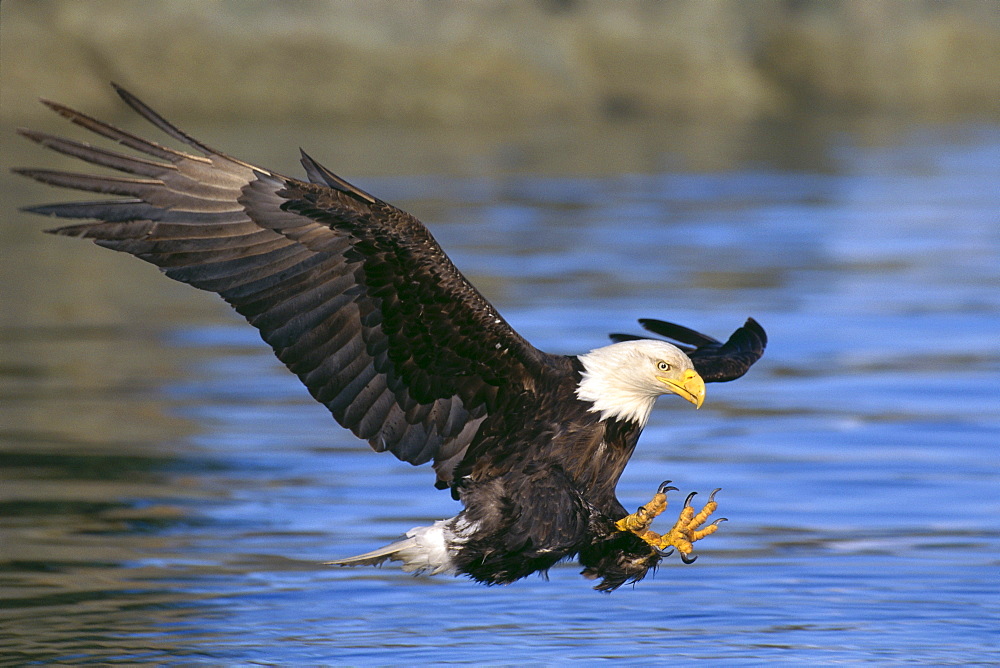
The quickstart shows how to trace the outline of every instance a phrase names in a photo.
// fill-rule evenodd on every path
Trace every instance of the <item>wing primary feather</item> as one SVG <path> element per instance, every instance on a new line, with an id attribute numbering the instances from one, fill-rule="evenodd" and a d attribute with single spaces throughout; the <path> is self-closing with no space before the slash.
<path id="1" fill-rule="evenodd" d="M 716 344 L 720 343 L 717 339 L 680 325 L 674 323 L 653 319 L 640 319 L 639 322 L 646 330 L 667 338 L 673 339 L 680 342 L 697 347 L 710 344 Z"/>
<path id="2" fill-rule="evenodd" d="M 141 158 L 124 154 L 93 146 L 87 143 L 66 139 L 42 132 L 29 130 L 24 128 L 18 128 L 17 132 L 24 137 L 56 152 L 83 160 L 89 163 L 147 177 L 160 177 L 165 171 L 177 169 L 172 163 L 155 162 Z"/>
<path id="3" fill-rule="evenodd" d="M 111 84 L 115 91 L 124 102 L 141 116 L 165 133 L 175 139 L 201 151 L 207 155 L 225 155 L 195 139 L 169 122 L 136 97 L 113 81 Z"/>
<path id="4" fill-rule="evenodd" d="M 208 162 L 206 158 L 195 156 L 189 156 L 176 150 L 142 138 L 98 120 L 88 115 L 61 104 L 49 100 L 41 99 L 43 104 L 70 121 L 94 133 L 140 152 L 171 162 L 186 158 L 199 161 Z"/>
<path id="5" fill-rule="evenodd" d="M 608 335 L 610 340 L 616 343 L 631 341 L 643 340 L 649 338 L 640 335 L 636 335 L 621 333 L 612 333 Z"/>

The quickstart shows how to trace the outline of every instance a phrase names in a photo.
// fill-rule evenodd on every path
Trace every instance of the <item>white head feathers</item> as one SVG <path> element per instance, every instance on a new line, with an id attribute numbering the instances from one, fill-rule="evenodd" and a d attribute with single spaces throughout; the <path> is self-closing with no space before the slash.
<path id="1" fill-rule="evenodd" d="M 601 412 L 601 419 L 613 418 L 635 422 L 641 426 L 645 425 L 657 397 L 663 394 L 677 391 L 667 379 L 680 383 L 691 377 L 693 366 L 688 356 L 674 345 L 658 340 L 643 339 L 618 343 L 595 349 L 578 357 L 585 368 L 577 391 L 577 398 L 593 403 L 591 412 Z M 703 393 L 705 388 L 700 378 L 695 375 Z"/>

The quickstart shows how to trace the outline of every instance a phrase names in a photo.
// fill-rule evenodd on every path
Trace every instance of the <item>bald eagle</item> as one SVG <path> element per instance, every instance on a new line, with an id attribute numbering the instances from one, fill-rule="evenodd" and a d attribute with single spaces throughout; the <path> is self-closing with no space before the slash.
<path id="1" fill-rule="evenodd" d="M 693 542 L 713 532 L 719 522 L 705 523 L 717 506 L 713 497 L 698 514 L 687 500 L 674 527 L 662 535 L 650 530 L 651 521 L 666 507 L 667 482 L 648 503 L 630 515 L 614 491 L 658 396 L 672 393 L 700 407 L 707 382 L 729 381 L 742 376 L 764 351 L 767 335 L 751 318 L 725 342 L 658 319 L 639 321 L 652 333 L 675 341 L 612 334 L 614 343 L 575 357 L 544 353 L 522 338 L 456 268 L 423 224 L 407 213 L 348 183 L 301 152 L 307 180 L 290 178 L 225 155 L 184 133 L 127 91 L 114 87 L 126 104 L 168 136 L 192 148 L 197 154 L 170 149 L 51 101 L 42 102 L 73 123 L 136 152 L 129 154 L 22 128 L 20 134 L 48 148 L 125 174 L 116 176 L 33 169 L 14 170 L 45 184 L 117 196 L 109 199 L 28 207 L 27 212 L 90 221 L 49 230 L 54 234 L 89 238 L 99 245 L 131 254 L 161 268 L 168 277 L 220 295 L 254 326 L 280 359 L 343 426 L 375 448 L 415 465 L 433 461 L 438 489 L 447 489 L 464 507 L 455 517 L 409 531 L 402 540 L 370 553 L 329 563 L 349 565 L 402 561 L 405 571 L 463 574 L 486 584 L 510 583 L 575 555 L 599 590 L 608 591 L 642 578 L 675 548 L 690 563 Z"/>

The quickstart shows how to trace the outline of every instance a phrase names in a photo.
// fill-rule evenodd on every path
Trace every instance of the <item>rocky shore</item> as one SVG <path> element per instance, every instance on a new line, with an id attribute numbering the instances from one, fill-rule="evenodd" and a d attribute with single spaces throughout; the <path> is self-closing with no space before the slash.
<path id="1" fill-rule="evenodd" d="M 481 1 L 461 0 L 360 0 L 273 2 L 265 0 L 159 0 L 151 4 L 116 0 L 8 0 L 0 6 L 0 118 L 10 122 L 39 112 L 36 96 L 57 96 L 98 114 L 113 108 L 105 83 L 110 79 L 143 91 L 171 88 L 156 102 L 170 117 L 308 117 L 454 125 L 504 124 L 558 120 L 574 122 L 637 117 L 711 117 L 743 121 L 779 117 L 805 108 L 845 112 L 859 111 L 939 118 L 957 115 L 1000 116 L 1000 13 L 994 0 L 759 0 L 752 2 L 697 0 L 600 2 L 596 0 Z"/>

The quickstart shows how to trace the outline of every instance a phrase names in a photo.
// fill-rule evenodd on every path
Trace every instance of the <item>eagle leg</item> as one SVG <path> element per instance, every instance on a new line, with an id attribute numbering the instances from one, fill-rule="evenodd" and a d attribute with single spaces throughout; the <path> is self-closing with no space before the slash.
<path id="1" fill-rule="evenodd" d="M 690 493 L 685 501 L 684 506 L 676 522 L 668 532 L 661 535 L 649 529 L 653 520 L 667 508 L 666 492 L 677 488 L 667 486 L 669 480 L 661 485 L 651 501 L 638 509 L 636 513 L 627 516 L 618 521 L 615 526 L 621 531 L 634 533 L 661 553 L 675 547 L 686 564 L 693 563 L 697 557 L 690 555 L 693 551 L 693 543 L 716 532 L 720 523 L 727 520 L 721 517 L 704 527 L 705 523 L 718 506 L 714 498 L 719 489 L 715 489 L 711 494 L 708 501 L 697 514 L 690 502 L 697 492 Z"/>

